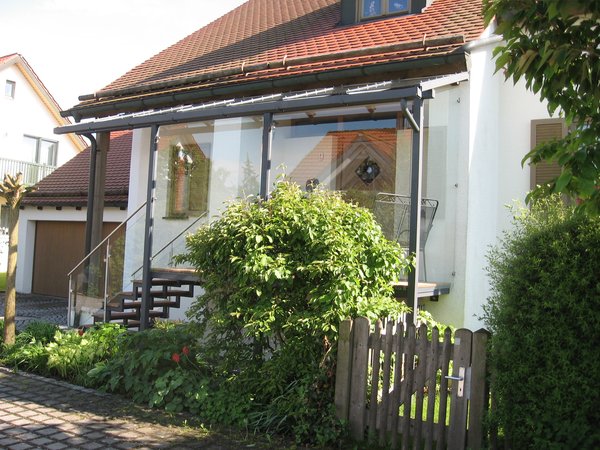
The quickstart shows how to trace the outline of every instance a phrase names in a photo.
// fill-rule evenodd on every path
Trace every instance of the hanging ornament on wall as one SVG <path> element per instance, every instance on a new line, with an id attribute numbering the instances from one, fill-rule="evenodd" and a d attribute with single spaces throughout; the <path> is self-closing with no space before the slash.
<path id="1" fill-rule="evenodd" d="M 367 157 L 358 167 L 355 172 L 360 179 L 367 185 L 371 184 L 380 173 L 381 170 L 376 162 Z"/>

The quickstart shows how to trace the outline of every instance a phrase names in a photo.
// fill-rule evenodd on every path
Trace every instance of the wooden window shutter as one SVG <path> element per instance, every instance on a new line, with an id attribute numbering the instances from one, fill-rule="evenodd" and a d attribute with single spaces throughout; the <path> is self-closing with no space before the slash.
<path id="1" fill-rule="evenodd" d="M 531 125 L 531 149 L 535 148 L 538 144 L 561 138 L 565 136 L 567 131 L 566 125 L 564 119 L 543 119 L 541 120 L 532 120 Z M 531 166 L 531 189 L 535 188 L 535 186 L 544 184 L 560 175 L 560 166 L 555 162 L 541 162 Z"/>

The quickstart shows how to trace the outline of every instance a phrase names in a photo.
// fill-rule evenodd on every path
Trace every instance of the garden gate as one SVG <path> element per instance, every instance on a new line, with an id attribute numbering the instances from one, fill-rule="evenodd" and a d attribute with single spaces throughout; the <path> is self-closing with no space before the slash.
<path id="1" fill-rule="evenodd" d="M 486 349 L 489 333 L 483 329 L 474 333 L 465 329 L 456 330 L 454 340 L 448 327 L 441 342 L 437 327 L 430 330 L 424 325 L 417 329 L 412 323 L 405 329 L 402 321 L 377 321 L 372 331 L 368 318 L 342 321 L 339 335 L 335 395 L 335 403 L 338 418 L 348 421 L 352 436 L 357 441 L 368 440 L 382 445 L 391 444 L 392 448 L 480 449 L 484 441 L 483 421 L 489 402 L 489 391 L 486 381 Z"/>

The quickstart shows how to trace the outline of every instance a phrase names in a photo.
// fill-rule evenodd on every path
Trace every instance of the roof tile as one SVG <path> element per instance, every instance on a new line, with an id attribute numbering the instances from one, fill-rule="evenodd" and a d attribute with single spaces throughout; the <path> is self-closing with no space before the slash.
<path id="1" fill-rule="evenodd" d="M 42 180 L 36 185 L 37 190 L 29 194 L 21 201 L 25 205 L 42 206 L 46 205 L 67 206 L 86 206 L 89 178 L 90 148 L 88 147 Z M 130 161 L 132 138 L 132 132 L 128 130 L 111 133 L 110 145 L 107 157 L 107 171 L 105 187 L 105 204 L 113 206 L 126 206 L 129 183 Z"/>
<path id="2" fill-rule="evenodd" d="M 382 58 L 374 57 L 353 61 L 335 53 L 365 48 L 462 35 L 466 43 L 480 37 L 484 29 L 481 0 L 436 0 L 420 14 L 396 16 L 340 27 L 340 0 L 250 0 L 237 8 L 156 55 L 127 73 L 106 87 L 104 91 L 146 88 L 150 90 L 159 83 L 180 81 L 225 70 L 298 58 L 319 56 L 330 63 L 321 63 L 318 70 L 328 70 L 358 63 L 364 65 L 375 64 L 388 59 L 400 60 L 413 55 L 400 52 Z M 314 65 L 306 64 L 290 68 L 282 67 L 229 77 L 215 76 L 209 83 L 249 81 L 253 79 L 294 75 L 316 70 Z M 441 50 L 450 52 L 460 47 L 462 42 Z M 428 56 L 431 49 L 421 48 L 420 56 Z"/>

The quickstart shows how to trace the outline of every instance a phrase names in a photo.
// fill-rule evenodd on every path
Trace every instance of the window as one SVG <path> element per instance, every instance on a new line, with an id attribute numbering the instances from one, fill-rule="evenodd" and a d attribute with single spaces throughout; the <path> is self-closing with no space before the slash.
<path id="1" fill-rule="evenodd" d="M 410 0 L 360 0 L 360 14 L 362 19 L 377 17 L 390 14 L 407 13 L 410 9 Z"/>
<path id="2" fill-rule="evenodd" d="M 6 80 L 5 89 L 5 96 L 14 99 L 15 95 L 16 83 L 15 81 Z"/>
<path id="3" fill-rule="evenodd" d="M 183 218 L 191 216 L 198 216 L 208 210 L 208 192 L 210 168 L 210 144 L 184 143 L 178 142 L 170 147 L 170 174 L 169 178 L 170 182 L 167 217 L 172 218 Z"/>
<path id="4" fill-rule="evenodd" d="M 25 147 L 29 149 L 30 156 L 32 161 L 42 165 L 55 167 L 57 163 L 58 142 L 38 137 L 24 135 L 24 141 Z"/>

